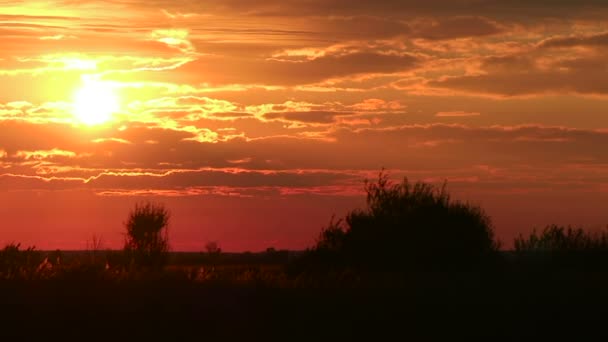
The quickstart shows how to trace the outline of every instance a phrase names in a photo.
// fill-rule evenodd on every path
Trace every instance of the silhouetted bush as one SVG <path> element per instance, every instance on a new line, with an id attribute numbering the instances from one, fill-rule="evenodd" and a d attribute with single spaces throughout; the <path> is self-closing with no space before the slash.
<path id="1" fill-rule="evenodd" d="M 125 225 L 127 233 L 124 251 L 139 268 L 160 269 L 165 266 L 168 260 L 169 245 L 168 232 L 168 227 L 170 215 L 169 211 L 162 205 L 148 202 L 143 204 L 137 204 L 130 214 Z"/>
<path id="2" fill-rule="evenodd" d="M 537 233 L 536 228 L 527 238 L 520 234 L 514 241 L 514 246 L 516 251 L 525 252 L 535 252 L 533 251 L 548 252 L 589 251 L 608 251 L 608 231 L 594 232 L 590 232 L 580 228 L 566 227 L 555 225 L 549 225 L 543 229 L 541 233 Z"/>
<path id="3" fill-rule="evenodd" d="M 514 241 L 514 247 L 520 265 L 532 265 L 541 266 L 546 269 L 570 267 L 579 269 L 584 268 L 605 268 L 608 264 L 608 231 L 600 231 L 596 232 L 588 231 L 582 228 L 566 227 L 555 225 L 548 225 L 540 233 L 535 230 L 525 238 L 521 233 Z"/>
<path id="4" fill-rule="evenodd" d="M 495 239 L 492 225 L 490 219 L 480 207 L 450 199 L 445 183 L 441 188 L 422 182 L 412 184 L 405 178 L 402 183 L 392 183 L 383 171 L 376 182 L 365 181 L 365 189 L 367 196 L 367 209 L 350 211 L 344 220 L 331 221 L 328 227 L 323 229 L 315 247 L 306 257 L 309 262 L 323 266 L 333 266 L 372 270 L 396 270 L 464 268 L 479 266 L 495 258 L 499 245 Z"/>
<path id="5" fill-rule="evenodd" d="M 36 277 L 42 260 L 41 254 L 35 250 L 35 247 L 30 247 L 24 250 L 20 249 L 20 244 L 11 243 L 5 246 L 0 252 L 0 279 L 32 278 Z"/>

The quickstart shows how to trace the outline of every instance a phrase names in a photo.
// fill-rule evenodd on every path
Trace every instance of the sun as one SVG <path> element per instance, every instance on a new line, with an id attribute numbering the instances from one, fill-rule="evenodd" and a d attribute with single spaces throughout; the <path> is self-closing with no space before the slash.
<path id="1" fill-rule="evenodd" d="M 87 125 L 98 125 L 107 122 L 112 119 L 112 114 L 117 112 L 119 109 L 118 99 L 112 87 L 107 83 L 101 81 L 91 80 L 87 80 L 80 89 L 78 89 L 74 95 L 74 100 L 73 104 L 74 114 L 77 120 Z"/>

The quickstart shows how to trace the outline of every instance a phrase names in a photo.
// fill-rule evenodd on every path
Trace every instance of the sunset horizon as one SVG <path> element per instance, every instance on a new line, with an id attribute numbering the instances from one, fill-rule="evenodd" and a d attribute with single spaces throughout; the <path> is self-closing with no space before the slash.
<path id="1" fill-rule="evenodd" d="M 18 243 L 44 250 L 85 250 L 94 236 L 103 240 L 103 249 L 122 249 L 126 219 L 136 203 L 161 203 L 170 213 L 169 233 L 171 251 L 202 251 L 213 240 L 226 252 L 263 251 L 268 248 L 302 250 L 312 246 L 333 217 L 338 218 L 366 205 L 365 180 L 375 181 L 383 169 L 395 183 L 406 179 L 441 186 L 445 181 L 452 198 L 481 207 L 488 214 L 503 249 L 512 249 L 514 237 L 554 224 L 598 231 L 608 227 L 608 176 L 608 2 L 592 0 L 568 1 L 429 0 L 425 1 L 260 0 L 153 1 L 119 0 L 109 1 L 0 1 L 0 185 L 0 244 Z"/>

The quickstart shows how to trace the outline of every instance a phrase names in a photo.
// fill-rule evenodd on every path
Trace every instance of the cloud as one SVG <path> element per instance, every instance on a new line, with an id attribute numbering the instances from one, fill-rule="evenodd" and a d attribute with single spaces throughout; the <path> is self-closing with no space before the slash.
<path id="1" fill-rule="evenodd" d="M 131 144 L 131 142 L 127 140 L 118 138 L 97 138 L 92 140 L 91 141 L 91 142 L 96 143 L 115 142 L 115 143 L 124 144 Z"/>
<path id="2" fill-rule="evenodd" d="M 170 47 L 176 49 L 181 52 L 186 54 L 195 52 L 195 49 L 191 42 L 187 39 L 189 34 L 188 30 L 180 29 L 160 29 L 152 32 L 151 35 L 151 39 L 165 44 Z"/>
<path id="3" fill-rule="evenodd" d="M 496 23 L 481 17 L 451 17 L 453 18 L 442 19 L 430 25 L 421 27 L 415 34 L 414 36 L 430 40 L 442 40 L 460 38 L 475 37 L 493 35 L 501 32 L 502 30 Z"/>
<path id="4" fill-rule="evenodd" d="M 456 14 L 465 15 L 493 15 L 511 19 L 524 19 L 521 14 L 525 13 L 534 18 L 558 17 L 565 15 L 593 17 L 598 11 L 602 11 L 608 8 L 605 2 L 601 0 L 583 0 L 579 1 L 563 0 L 514 0 L 510 1 L 492 0 L 471 1 L 467 0 L 430 0 L 423 2 L 412 0 L 391 0 L 371 2 L 364 0 L 345 1 L 341 0 L 315 0 L 303 2 L 296 0 L 268 0 L 258 1 L 254 4 L 246 0 L 217 0 L 207 1 L 203 4 L 184 0 L 180 1 L 157 0 L 151 2 L 149 6 L 156 6 L 171 10 L 180 10 L 187 13 L 218 13 L 245 14 L 253 16 L 282 17 L 317 16 L 331 13 L 336 16 L 347 15 L 411 16 Z M 131 5 L 144 6 L 141 4 L 130 2 Z"/>
<path id="5" fill-rule="evenodd" d="M 48 150 L 26 151 L 21 150 L 16 152 L 14 156 L 17 158 L 22 158 L 27 160 L 32 159 L 36 159 L 36 160 L 53 158 L 58 157 L 66 157 L 71 158 L 76 156 L 76 153 L 69 151 L 53 148 L 55 149 Z"/>
<path id="6" fill-rule="evenodd" d="M 201 57 L 195 62 L 189 63 L 180 68 L 180 72 L 192 75 L 200 74 L 205 82 L 214 83 L 250 83 L 272 85 L 293 85 L 314 83 L 328 79 L 373 73 L 390 73 L 412 69 L 419 62 L 419 58 L 409 54 L 383 54 L 371 52 L 356 52 L 343 55 L 336 55 L 322 56 L 316 59 L 299 62 L 292 62 L 272 60 L 236 60 L 231 58 L 210 56 Z"/>
<path id="7" fill-rule="evenodd" d="M 608 47 L 608 33 L 604 32 L 604 33 L 580 36 L 554 37 L 543 40 L 539 45 L 539 47 L 544 48 L 568 48 L 580 46 L 603 47 Z"/>
<path id="8" fill-rule="evenodd" d="M 315 29 L 338 39 L 351 40 L 385 39 L 389 38 L 408 35 L 411 31 L 410 26 L 403 21 L 393 19 L 386 17 L 362 16 L 333 16 L 329 17 L 321 17 L 322 19 L 317 19 L 318 23 Z"/>
<path id="9" fill-rule="evenodd" d="M 485 95 L 515 96 L 541 94 L 575 94 L 604 95 L 608 94 L 608 62 L 603 55 L 585 54 L 574 57 L 560 57 L 547 60 L 541 57 L 513 56 L 490 57 L 482 59 L 481 66 L 481 73 L 461 76 L 445 76 L 435 81 L 427 82 L 430 87 L 446 88 L 463 91 L 468 93 Z"/>
<path id="10" fill-rule="evenodd" d="M 444 112 L 438 112 L 434 115 L 437 117 L 466 117 L 479 116 L 480 114 L 479 112 L 475 112 L 457 111 L 448 111 Z"/>
<path id="11" fill-rule="evenodd" d="M 252 158 L 248 157 L 244 158 L 235 160 L 227 160 L 228 163 L 233 164 L 246 164 L 251 162 L 252 160 Z"/>
<path id="12" fill-rule="evenodd" d="M 395 111 L 404 110 L 406 106 L 405 106 L 398 101 L 394 100 L 395 101 L 388 101 L 381 99 L 369 98 L 362 101 L 363 102 L 356 103 L 350 106 L 353 110 L 366 111 Z"/>
<path id="13" fill-rule="evenodd" d="M 314 187 L 319 189 L 332 188 L 335 192 L 341 187 L 360 186 L 361 174 L 352 171 L 312 170 L 247 170 L 247 169 L 234 168 L 189 170 L 152 171 L 106 171 L 87 177 L 79 177 L 64 175 L 21 175 L 8 173 L 0 174 L 0 183 L 11 184 L 11 189 L 30 190 L 76 189 L 90 189 L 103 195 L 131 193 L 135 195 L 152 194 L 167 196 L 182 195 L 182 196 L 218 194 L 217 190 L 222 188 L 226 192 L 249 194 L 262 191 L 267 193 L 284 194 L 294 194 L 304 192 L 306 188 L 310 188 L 307 193 L 315 193 Z"/>
<path id="14" fill-rule="evenodd" d="M 235 161 L 243 161 L 248 169 L 266 169 L 271 170 L 292 169 L 375 170 L 383 166 L 399 169 L 434 169 L 449 165 L 453 168 L 466 167 L 480 163 L 509 167 L 513 162 L 557 167 L 565 163 L 585 163 L 590 165 L 608 163 L 608 154 L 599 147 L 608 143 L 608 135 L 605 131 L 576 129 L 554 126 L 531 125 L 478 127 L 461 125 L 427 124 L 386 127 L 351 128 L 344 126 L 330 129 L 306 130 L 301 134 L 270 136 L 255 139 L 240 137 L 212 142 L 197 139 L 198 131 L 189 132 L 133 125 L 122 131 L 111 131 L 112 135 L 96 142 L 76 131 L 71 133 L 38 127 L 36 140 L 15 140 L 13 136 L 35 131 L 37 125 L 21 126 L 4 126 L 0 131 L 0 147 L 13 157 L 20 150 L 23 158 L 44 157 L 54 162 L 53 168 L 43 165 L 38 166 L 15 164 L 5 172 L 34 175 L 43 167 L 50 173 L 54 169 L 60 174 L 68 173 L 72 176 L 90 177 L 97 170 L 131 170 L 136 174 L 142 170 L 196 170 L 202 168 L 216 168 L 233 167 Z M 52 138 L 58 132 L 62 132 L 63 139 Z M 123 140 L 132 142 L 129 144 L 115 142 Z"/>
<path id="15" fill-rule="evenodd" d="M 306 123 L 313 123 L 326 124 L 334 122 L 336 120 L 336 116 L 341 115 L 347 115 L 350 113 L 339 113 L 327 111 L 303 111 L 301 112 L 272 112 L 264 114 L 264 118 L 269 119 L 283 119 L 287 121 L 296 121 Z"/>

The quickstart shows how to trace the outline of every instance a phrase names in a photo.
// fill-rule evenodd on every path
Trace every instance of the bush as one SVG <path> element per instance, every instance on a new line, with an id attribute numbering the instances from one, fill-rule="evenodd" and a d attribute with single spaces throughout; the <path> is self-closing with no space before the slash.
<path id="1" fill-rule="evenodd" d="M 595 233 L 586 231 L 581 228 L 566 227 L 554 225 L 548 225 L 540 234 L 535 230 L 526 238 L 520 234 L 514 241 L 515 250 L 519 252 L 573 252 L 596 251 L 608 251 L 608 231 L 597 232 Z"/>
<path id="2" fill-rule="evenodd" d="M 520 266 L 541 266 L 545 269 L 565 268 L 582 269 L 605 268 L 608 263 L 608 231 L 595 232 L 587 231 L 582 228 L 565 227 L 556 225 L 548 225 L 539 233 L 535 228 L 527 238 L 520 234 L 514 241 L 515 252 Z"/>
<path id="3" fill-rule="evenodd" d="M 12 243 L 5 246 L 4 249 L 0 250 L 0 279 L 32 278 L 38 276 L 38 268 L 42 261 L 41 254 L 35 250 L 35 247 L 30 247 L 24 250 L 20 249 L 21 245 L 19 244 Z"/>
<path id="4" fill-rule="evenodd" d="M 125 226 L 126 226 L 127 234 L 125 245 L 125 251 L 138 268 L 159 269 L 165 266 L 168 261 L 169 251 L 168 226 L 170 215 L 169 211 L 162 205 L 148 202 L 143 204 L 137 204 L 130 214 Z"/>
<path id="5" fill-rule="evenodd" d="M 421 269 L 439 269 L 467 267 L 481 265 L 495 256 L 499 246 L 494 237 L 493 229 L 490 219 L 481 208 L 470 204 L 452 200 L 446 190 L 445 184 L 440 188 L 421 182 L 413 184 L 406 179 L 401 183 L 392 183 L 385 172 L 381 172 L 376 183 L 366 181 L 367 209 L 351 211 L 344 220 L 332 221 L 321 233 L 313 252 L 317 256 L 309 258 L 341 267 L 352 267 L 372 270 Z"/>

